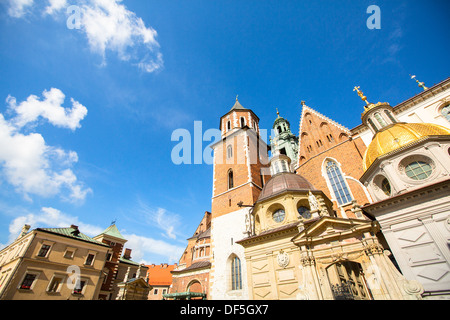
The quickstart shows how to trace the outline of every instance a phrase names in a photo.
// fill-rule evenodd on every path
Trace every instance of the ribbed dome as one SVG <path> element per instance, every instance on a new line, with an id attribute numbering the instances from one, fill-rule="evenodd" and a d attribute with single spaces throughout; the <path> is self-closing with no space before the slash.
<path id="1" fill-rule="evenodd" d="M 377 133 L 368 147 L 363 160 L 364 171 L 366 171 L 375 160 L 379 157 L 406 146 L 426 137 L 431 136 L 450 135 L 450 130 L 445 127 L 439 125 L 424 123 L 398 123 L 390 127 Z"/>
<path id="2" fill-rule="evenodd" d="M 315 190 L 314 186 L 303 177 L 297 174 L 285 172 L 273 176 L 266 184 L 263 188 L 259 197 L 257 201 L 261 201 L 286 191 L 304 191 Z"/>

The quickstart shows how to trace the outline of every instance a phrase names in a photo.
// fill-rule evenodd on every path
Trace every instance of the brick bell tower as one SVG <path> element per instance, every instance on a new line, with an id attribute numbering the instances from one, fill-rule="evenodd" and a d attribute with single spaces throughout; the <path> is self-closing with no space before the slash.
<path id="1" fill-rule="evenodd" d="M 268 146 L 260 137 L 259 119 L 253 111 L 242 106 L 236 97 L 235 105 L 220 120 L 221 140 L 212 145 L 214 156 L 213 184 L 212 201 L 211 244 L 213 253 L 211 261 L 210 290 L 211 299 L 248 299 L 248 293 L 246 279 L 246 268 L 243 247 L 234 242 L 247 237 L 250 226 L 250 208 L 256 201 L 264 185 L 264 181 L 270 176 L 268 169 Z"/>

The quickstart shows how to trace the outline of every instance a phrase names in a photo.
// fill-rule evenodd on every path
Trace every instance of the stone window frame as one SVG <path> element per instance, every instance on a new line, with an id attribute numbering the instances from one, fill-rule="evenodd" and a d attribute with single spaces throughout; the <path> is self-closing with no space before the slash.
<path id="1" fill-rule="evenodd" d="M 398 170 L 400 174 L 400 178 L 405 182 L 412 184 L 421 184 L 425 182 L 428 182 L 434 179 L 439 175 L 439 171 L 434 160 L 427 155 L 418 153 L 416 154 L 411 154 L 404 157 L 399 160 L 398 165 Z M 427 178 L 420 180 L 416 180 L 409 177 L 406 173 L 406 167 L 410 164 L 417 161 L 425 162 L 430 165 L 432 170 L 431 174 Z"/>
<path id="2" fill-rule="evenodd" d="M 351 190 L 347 182 L 347 177 L 342 169 L 340 162 L 339 162 L 335 159 L 330 157 L 326 157 L 323 161 L 322 166 L 322 175 L 325 179 L 327 184 L 327 186 L 333 198 L 337 203 L 339 207 L 343 207 L 347 205 L 352 203 L 352 202 L 355 198 L 353 195 Z M 327 165 L 330 161 L 335 163 L 337 168 L 338 168 L 342 178 L 342 183 L 344 187 L 348 190 L 348 193 L 351 199 L 348 202 L 340 203 L 331 183 L 330 178 L 328 174 L 327 167 Z"/>

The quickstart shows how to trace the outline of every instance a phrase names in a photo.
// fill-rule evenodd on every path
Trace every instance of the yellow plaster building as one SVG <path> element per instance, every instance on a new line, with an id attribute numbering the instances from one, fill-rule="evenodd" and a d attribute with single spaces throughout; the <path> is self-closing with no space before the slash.
<path id="1" fill-rule="evenodd" d="M 90 300 L 97 299 L 101 283 L 105 276 L 102 271 L 109 248 L 109 246 L 93 239 L 80 232 L 77 226 L 73 225 L 68 228 L 38 228 L 29 232 L 30 226 L 25 224 L 19 237 L 12 243 L 0 251 L 0 300 Z"/>

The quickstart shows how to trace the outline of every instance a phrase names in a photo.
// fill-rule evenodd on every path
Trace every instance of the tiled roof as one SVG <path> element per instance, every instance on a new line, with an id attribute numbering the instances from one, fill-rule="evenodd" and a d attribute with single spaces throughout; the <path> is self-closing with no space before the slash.
<path id="1" fill-rule="evenodd" d="M 162 265 L 145 265 L 149 268 L 148 271 L 149 279 L 148 283 L 153 286 L 159 285 L 160 286 L 168 285 L 172 284 L 172 276 L 171 271 L 173 271 L 175 267 L 175 265 L 170 265 L 164 264 Z"/>
<path id="2" fill-rule="evenodd" d="M 129 259 L 127 259 L 122 256 L 123 257 L 119 258 L 119 262 L 120 262 L 133 265 L 137 266 L 141 265 L 140 264 L 136 262 Z"/>
<path id="3" fill-rule="evenodd" d="M 184 269 L 180 270 L 175 270 L 171 272 L 173 273 L 177 273 L 194 270 L 197 269 L 206 268 L 211 266 L 211 265 L 210 261 L 204 260 L 205 261 L 201 261 L 193 263 L 192 265 Z"/>
<path id="4" fill-rule="evenodd" d="M 78 229 L 71 227 L 68 228 L 38 228 L 35 230 L 40 231 L 47 232 L 60 235 L 78 240 L 83 241 L 89 242 L 95 244 L 107 247 L 109 246 L 92 238 L 80 232 L 77 232 Z"/>

